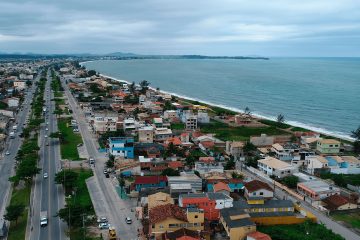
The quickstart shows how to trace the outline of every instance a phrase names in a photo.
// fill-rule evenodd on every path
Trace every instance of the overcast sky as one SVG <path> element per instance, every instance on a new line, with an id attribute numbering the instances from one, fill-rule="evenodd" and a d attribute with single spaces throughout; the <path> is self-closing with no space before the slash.
<path id="1" fill-rule="evenodd" d="M 147 54 L 193 54 L 216 55 L 250 55 L 273 56 L 360 56 L 360 0 L 190 0 L 41 0 L 25 1 L 21 0 L 0 0 L 0 52 L 70 53 L 107 53 L 120 51 Z"/>

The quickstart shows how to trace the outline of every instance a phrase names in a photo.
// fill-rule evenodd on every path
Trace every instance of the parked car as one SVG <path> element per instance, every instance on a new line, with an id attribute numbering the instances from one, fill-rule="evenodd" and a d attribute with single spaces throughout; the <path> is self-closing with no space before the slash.
<path id="1" fill-rule="evenodd" d="M 110 178 L 110 176 L 108 173 L 106 174 L 105 175 L 106 178 Z"/>
<path id="2" fill-rule="evenodd" d="M 44 179 L 48 178 L 48 173 L 45 172 L 43 175 L 43 178 L 46 178 Z"/>
<path id="3" fill-rule="evenodd" d="M 6 151 L 5 155 L 10 155 L 10 152 L 8 151 Z"/>
<path id="4" fill-rule="evenodd" d="M 110 226 L 110 224 L 108 223 L 101 223 L 98 225 L 99 229 L 108 229 Z"/>
<path id="5" fill-rule="evenodd" d="M 97 223 L 107 223 L 108 221 L 106 217 L 100 217 L 97 219 Z"/>

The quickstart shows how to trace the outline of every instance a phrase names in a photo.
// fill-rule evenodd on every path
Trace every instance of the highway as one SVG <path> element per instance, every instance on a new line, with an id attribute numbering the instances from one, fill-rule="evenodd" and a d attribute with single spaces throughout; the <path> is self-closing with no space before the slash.
<path id="1" fill-rule="evenodd" d="M 99 153 L 98 149 L 99 147 L 98 143 L 94 136 L 90 133 L 88 124 L 84 115 L 72 94 L 71 94 L 67 85 L 63 79 L 61 78 L 64 89 L 70 106 L 73 111 L 73 116 L 77 121 L 79 125 L 79 129 L 89 156 L 96 158 L 96 163 L 94 169 L 94 189 L 90 188 L 88 192 L 96 194 L 97 201 L 93 203 L 95 210 L 98 215 L 107 217 L 111 226 L 115 227 L 117 235 L 120 239 L 133 240 L 138 240 L 138 234 L 137 230 L 141 226 L 140 222 L 136 219 L 134 211 L 130 211 L 136 207 L 136 201 L 132 200 L 124 200 L 120 198 L 116 191 L 114 186 L 109 178 L 105 178 L 103 172 L 105 163 L 108 158 L 104 153 Z M 126 224 L 125 219 L 127 217 L 131 217 L 134 222 L 131 224 Z"/>
<path id="2" fill-rule="evenodd" d="M 31 87 L 26 91 L 27 93 L 25 97 L 22 105 L 22 109 L 20 110 L 15 118 L 16 119 L 15 123 L 18 127 L 15 138 L 13 139 L 8 138 L 5 144 L 5 147 L 2 153 L 0 160 L 0 212 L 0 216 L 2 219 L 7 205 L 10 200 L 11 189 L 11 185 L 9 181 L 8 182 L 9 177 L 13 175 L 14 171 L 15 157 L 23 141 L 24 140 L 18 136 L 22 131 L 31 110 L 31 103 L 33 99 L 33 93 L 36 88 L 35 82 L 39 80 L 41 76 L 41 71 L 35 79 Z M 9 151 L 10 155 L 5 155 L 5 151 Z M 13 124 L 8 127 L 12 129 Z"/>
<path id="3" fill-rule="evenodd" d="M 59 219 L 56 215 L 59 209 L 63 208 L 64 204 L 64 191 L 62 185 L 54 183 L 55 174 L 60 170 L 60 147 L 58 139 L 54 139 L 46 136 L 58 131 L 57 123 L 57 119 L 53 112 L 55 108 L 55 103 L 51 100 L 54 96 L 50 88 L 51 78 L 48 73 L 44 96 L 45 104 L 47 108 L 47 112 L 45 115 L 45 123 L 41 124 L 39 139 L 40 155 L 39 167 L 43 170 L 36 177 L 33 190 L 31 203 L 33 208 L 30 221 L 30 235 L 29 239 L 38 240 L 42 240 L 51 239 L 55 240 L 60 239 L 66 239 L 65 231 L 67 227 L 65 223 Z M 40 227 L 40 211 L 47 211 L 48 215 L 48 225 L 45 227 Z M 43 173 L 48 173 L 48 178 L 44 178 Z"/>

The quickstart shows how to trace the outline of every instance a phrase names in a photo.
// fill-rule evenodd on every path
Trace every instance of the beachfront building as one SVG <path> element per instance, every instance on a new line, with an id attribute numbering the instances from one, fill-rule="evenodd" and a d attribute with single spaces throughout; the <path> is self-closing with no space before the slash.
<path id="1" fill-rule="evenodd" d="M 259 160 L 258 161 L 258 166 L 259 170 L 260 170 L 269 176 L 275 176 L 278 178 L 282 178 L 286 176 L 288 176 L 295 172 L 296 172 L 296 168 L 293 166 L 285 162 L 272 157 L 266 157 L 265 159 Z"/>
<path id="2" fill-rule="evenodd" d="M 134 157 L 134 139 L 130 137 L 112 137 L 108 139 L 109 145 L 109 153 L 114 156 L 119 156 L 121 157 L 133 159 Z"/>
<path id="3" fill-rule="evenodd" d="M 317 145 L 316 150 L 320 152 L 322 154 L 338 154 L 340 151 L 340 142 L 334 139 L 322 139 L 317 141 Z"/>
<path id="4" fill-rule="evenodd" d="M 327 160 L 329 169 L 331 173 L 340 174 L 360 174 L 360 160 L 353 156 L 326 156 L 325 159 Z"/>

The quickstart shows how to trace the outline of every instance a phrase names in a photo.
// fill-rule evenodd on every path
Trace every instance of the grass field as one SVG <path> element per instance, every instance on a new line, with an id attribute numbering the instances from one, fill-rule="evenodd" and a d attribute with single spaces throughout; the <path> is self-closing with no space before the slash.
<path id="1" fill-rule="evenodd" d="M 22 215 L 18 220 L 16 225 L 15 221 L 11 223 L 9 231 L 8 240 L 12 240 L 25 239 L 25 235 L 27 223 L 28 209 L 27 211 L 27 207 Z M 31 188 L 30 186 L 26 186 L 25 188 L 18 190 L 15 189 L 13 190 L 10 204 L 22 204 L 28 207 L 30 199 Z"/>
<path id="2" fill-rule="evenodd" d="M 323 225 L 309 222 L 307 222 L 300 224 L 285 225 L 265 226 L 258 226 L 257 229 L 259 231 L 267 234 L 271 236 L 272 240 L 330 240 L 328 239 L 335 240 L 344 240 L 344 238 L 338 234 L 335 234 L 332 230 L 328 229 Z"/>
<path id="3" fill-rule="evenodd" d="M 171 129 L 177 130 L 181 130 L 185 129 L 185 124 L 181 123 L 172 123 L 171 125 Z"/>
<path id="4" fill-rule="evenodd" d="M 61 98 L 59 97 L 63 97 L 63 93 L 61 92 L 54 92 L 54 97 Z"/>
<path id="5" fill-rule="evenodd" d="M 354 228 L 360 229 L 360 212 L 356 212 L 358 213 L 337 213 L 332 215 L 333 218 L 337 221 L 342 221 L 350 225 Z"/>
<path id="6" fill-rule="evenodd" d="M 227 140 L 244 141 L 249 140 L 250 136 L 257 135 L 259 135 L 263 133 L 269 135 L 274 135 L 289 134 L 279 129 L 277 129 L 277 128 L 273 126 L 260 128 L 238 127 L 231 127 L 224 123 L 219 122 L 215 121 L 210 122 L 212 123 L 201 125 L 201 132 L 206 133 L 215 133 L 217 138 L 218 138 L 225 141 Z"/>
<path id="7" fill-rule="evenodd" d="M 77 146 L 79 143 L 83 143 L 82 139 L 80 134 L 76 133 L 74 133 L 72 128 L 68 127 L 69 119 L 65 119 L 63 118 L 58 120 L 58 124 L 59 130 L 62 135 L 63 139 L 61 141 L 61 155 L 63 159 L 76 160 L 80 160 L 79 155 L 77 150 Z"/>

